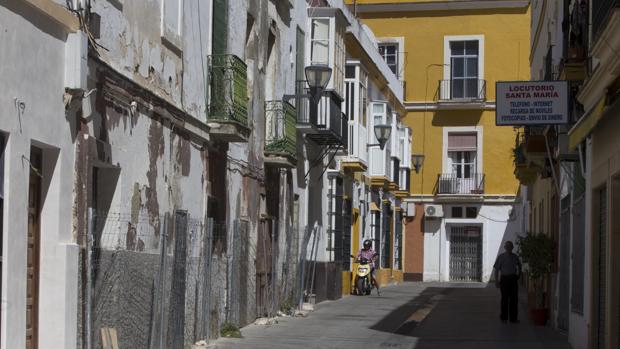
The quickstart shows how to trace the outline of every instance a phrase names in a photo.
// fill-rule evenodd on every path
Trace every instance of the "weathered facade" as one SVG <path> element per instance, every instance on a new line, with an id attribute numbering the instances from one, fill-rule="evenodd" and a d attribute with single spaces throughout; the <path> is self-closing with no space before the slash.
<path id="1" fill-rule="evenodd" d="M 1 47 L 3 86 L 7 91 L 0 108 L 0 202 L 2 242 L 2 277 L 1 348 L 90 348 L 114 341 L 122 348 L 182 348 L 218 335 L 225 322 L 238 326 L 297 307 L 300 302 L 338 298 L 350 292 L 351 268 L 347 255 L 355 253 L 363 239 L 376 237 L 385 270 L 382 283 L 401 279 L 400 216 L 386 213 L 399 210 L 406 183 L 396 175 L 410 167 L 405 159 L 412 132 L 402 126 L 402 88 L 377 51 L 373 36 L 340 1 L 242 0 L 72 1 L 36 0 L 0 5 Z M 326 64 L 333 70 L 329 83 L 317 106 L 309 100 L 304 66 Z M 392 136 L 384 150 L 374 145 L 370 106 L 382 107 L 380 123 L 392 126 Z M 368 98 L 356 98 L 345 91 L 354 83 Z M 363 162 L 368 171 L 351 170 L 350 160 Z M 344 71 L 352 67 L 360 73 L 353 78 Z M 372 213 L 372 202 L 386 211 Z M 381 183 L 370 180 L 374 172 Z"/>

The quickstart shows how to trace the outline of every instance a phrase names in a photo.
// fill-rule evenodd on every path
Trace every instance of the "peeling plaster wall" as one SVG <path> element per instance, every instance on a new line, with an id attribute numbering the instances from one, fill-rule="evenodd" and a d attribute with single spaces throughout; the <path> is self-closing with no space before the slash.
<path id="1" fill-rule="evenodd" d="M 293 8 L 288 9 L 288 1 L 278 1 L 262 0 L 258 1 L 230 0 L 229 11 L 237 15 L 229 17 L 229 33 L 228 42 L 229 52 L 243 58 L 248 67 L 248 86 L 250 125 L 252 131 L 248 143 L 230 143 L 228 153 L 228 166 L 227 183 L 229 199 L 227 205 L 229 231 L 233 228 L 235 219 L 248 219 L 250 243 L 255 247 L 262 215 L 268 213 L 260 209 L 266 206 L 264 200 L 265 188 L 279 184 L 278 207 L 278 236 L 275 266 L 277 284 L 282 285 L 283 281 L 296 271 L 287 270 L 287 237 L 292 231 L 292 196 L 298 192 L 297 170 L 286 170 L 278 176 L 272 176 L 266 180 L 264 158 L 265 128 L 264 102 L 268 99 L 282 99 L 283 95 L 293 93 L 295 76 L 294 53 L 297 25 L 305 29 L 305 2 L 301 0 L 296 2 Z M 255 318 L 256 301 L 254 297 L 256 287 L 254 277 L 250 277 L 247 287 L 246 299 L 248 312 L 247 319 Z M 275 40 L 273 51 L 275 66 L 275 74 L 268 74 L 268 41 L 270 29 L 275 31 Z M 250 248 L 248 275 L 255 276 L 255 250 Z M 281 289 L 277 299 L 283 302 L 288 296 Z M 249 14 L 253 20 L 253 28 L 247 28 L 248 18 L 243 14 Z M 249 30 L 249 35 L 246 43 L 246 34 Z"/>
<path id="2" fill-rule="evenodd" d="M 124 1 L 120 8 L 107 1 L 92 1 L 92 10 L 101 16 L 101 37 L 96 41 L 106 49 L 99 49 L 102 59 L 127 77 L 147 87 L 160 96 L 171 102 L 195 118 L 205 120 L 206 58 L 210 51 L 211 19 L 211 0 L 183 0 L 181 47 L 176 47 L 163 40 L 161 30 L 161 18 L 162 0 L 139 1 Z"/>
<path id="3" fill-rule="evenodd" d="M 76 239 L 84 246 L 88 208 L 95 206 L 104 218 L 98 218 L 95 244 L 103 249 L 98 256 L 97 264 L 105 274 L 95 274 L 95 299 L 103 303 L 94 312 L 96 344 L 99 339 L 98 326 L 116 326 L 123 346 L 140 347 L 149 341 L 149 331 L 156 309 L 153 296 L 142 285 L 154 285 L 159 268 L 160 238 L 164 214 L 174 215 L 177 210 L 185 211 L 192 222 L 200 222 L 205 218 L 209 178 L 207 153 L 208 137 L 200 123 L 205 121 L 206 58 L 210 50 L 211 14 L 211 1 L 197 0 L 183 0 L 181 36 L 176 45 L 162 37 L 161 26 L 162 1 L 125 1 L 121 4 L 104 1 L 92 2 L 92 11 L 102 16 L 98 54 L 91 50 L 89 59 L 88 82 L 89 89 L 96 89 L 91 98 L 93 114 L 78 118 L 75 171 L 81 175 L 75 181 L 74 224 Z M 184 314 L 185 344 L 193 343 L 192 329 L 196 297 L 200 297 L 190 273 L 199 273 L 195 266 L 188 264 L 186 280 L 168 279 L 169 283 L 183 281 L 185 296 L 180 314 Z M 201 228 L 195 226 L 188 231 L 187 242 L 188 263 L 202 252 L 203 240 L 196 230 Z M 106 286 L 111 287 L 109 297 L 124 297 L 127 293 L 134 296 L 122 306 L 114 306 L 105 302 Z M 78 347 L 83 347 L 81 327 L 85 315 L 84 308 L 79 307 L 77 327 L 80 332 Z M 174 254 L 176 237 L 171 233 L 166 236 L 168 254 Z M 167 337 L 169 345 L 172 337 L 183 335 L 169 327 Z M 85 277 L 80 274 L 81 291 L 85 290 Z M 95 176 L 98 180 L 97 198 L 94 191 Z M 169 220 L 169 233 L 173 231 L 173 220 Z M 173 308 L 172 300 L 167 300 L 166 307 Z M 134 281 L 114 284 L 114 280 Z M 211 303 L 220 310 L 218 300 Z M 222 282 L 216 275 L 212 282 Z M 135 331 L 135 336 L 128 336 L 128 331 Z M 173 267 L 172 258 L 168 263 L 169 269 Z"/>
<path id="4" fill-rule="evenodd" d="M 71 191 L 73 183 L 74 139 L 74 122 L 71 114 L 66 114 L 63 102 L 65 45 L 68 33 L 32 7 L 21 2 L 4 2 L 0 7 L 0 69 L 2 89 L 0 96 L 0 131 L 6 135 L 4 189 L 5 193 L 3 238 L 2 289 L 0 349 L 25 348 L 26 332 L 26 315 L 28 202 L 31 144 L 43 149 L 43 168 L 39 170 L 42 176 L 43 188 L 40 228 L 39 318 L 38 337 L 42 348 L 74 348 L 76 335 L 75 329 L 77 302 L 77 261 L 78 249 L 71 233 Z M 18 106 L 23 102 L 23 109 Z"/>

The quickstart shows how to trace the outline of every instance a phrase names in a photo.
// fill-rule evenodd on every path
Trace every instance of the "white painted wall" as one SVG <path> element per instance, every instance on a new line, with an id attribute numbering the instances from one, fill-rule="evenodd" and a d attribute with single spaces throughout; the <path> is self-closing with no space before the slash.
<path id="1" fill-rule="evenodd" d="M 74 151 L 71 132 L 75 125 L 65 117 L 65 109 L 63 104 L 65 44 L 67 33 L 55 24 L 41 19 L 40 14 L 28 6 L 21 4 L 14 4 L 0 7 L 0 70 L 3 92 L 0 96 L 0 131 L 8 133 L 5 170 L 5 193 L 2 280 L 1 349 L 25 348 L 26 300 L 27 202 L 28 194 L 30 145 L 35 144 L 44 148 L 44 156 L 54 160 L 43 171 L 43 182 L 50 185 L 42 207 L 40 255 L 39 338 L 40 348 L 74 348 L 76 343 L 77 301 L 77 248 L 75 244 L 71 225 Z M 18 113 L 14 98 L 24 103 L 23 113 Z"/>
<path id="2" fill-rule="evenodd" d="M 508 217 L 514 205 L 499 204 L 495 205 L 487 204 L 481 206 L 477 218 L 472 219 L 445 218 L 429 220 L 425 219 L 424 252 L 424 270 L 423 277 L 424 281 L 449 281 L 450 277 L 449 263 L 450 243 L 450 227 L 462 225 L 473 226 L 482 226 L 482 282 L 489 282 L 493 273 L 493 265 L 498 254 L 503 252 L 503 243 L 508 240 L 515 241 L 517 235 L 521 230 L 521 212 L 515 212 L 512 218 Z M 444 214 L 449 213 L 449 206 L 444 204 Z M 465 206 L 476 206 L 473 204 L 461 204 Z"/>

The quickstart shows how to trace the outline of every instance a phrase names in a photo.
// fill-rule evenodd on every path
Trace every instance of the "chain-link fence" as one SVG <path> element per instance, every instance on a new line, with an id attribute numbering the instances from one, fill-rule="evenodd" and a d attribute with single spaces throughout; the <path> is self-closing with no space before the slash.
<path id="1" fill-rule="evenodd" d="M 106 348 L 114 341 L 119 348 L 171 349 L 188 348 L 199 340 L 219 337 L 221 327 L 227 322 L 239 326 L 252 322 L 255 317 L 275 316 L 277 310 L 293 310 L 302 285 L 299 267 L 299 233 L 291 227 L 286 228 L 285 234 L 278 234 L 277 220 L 272 221 L 258 237 L 250 238 L 250 223 L 245 220 L 234 220 L 231 227 L 208 220 L 191 218 L 185 210 L 158 216 L 123 214 L 90 214 L 88 247 L 81 251 L 79 298 L 82 306 L 78 315 L 79 349 Z M 262 280 L 268 289 L 263 295 L 260 290 Z M 269 248 L 258 248 L 258 242 L 268 243 Z M 261 280 L 261 271 L 267 279 Z M 266 311 L 262 314 L 259 305 Z"/>
<path id="2" fill-rule="evenodd" d="M 226 225 L 189 217 L 186 211 L 178 211 L 173 214 L 156 217 L 126 214 L 92 214 L 89 223 L 90 248 L 82 250 L 80 268 L 80 299 L 82 306 L 79 314 L 80 348 L 104 348 L 114 342 L 121 348 L 145 348 L 154 349 L 185 348 L 202 339 L 217 337 L 224 322 L 247 323 L 249 243 L 247 222 L 235 221 L 230 235 Z"/>

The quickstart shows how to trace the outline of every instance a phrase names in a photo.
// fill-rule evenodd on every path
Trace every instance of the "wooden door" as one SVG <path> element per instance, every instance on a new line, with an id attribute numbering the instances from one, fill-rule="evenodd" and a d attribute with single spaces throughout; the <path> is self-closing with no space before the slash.
<path id="1" fill-rule="evenodd" d="M 31 166 L 29 178 L 28 211 L 28 225 L 27 264 L 27 284 L 26 325 L 26 349 L 34 349 L 38 348 L 38 304 L 39 282 L 40 217 L 41 209 L 41 185 L 42 153 L 40 149 L 31 146 L 30 160 Z"/>
<path id="2" fill-rule="evenodd" d="M 272 227 L 273 221 L 268 219 L 262 220 L 258 230 L 256 261 L 256 292 L 257 314 L 260 317 L 271 315 L 270 314 L 272 306 L 270 301 L 272 297 L 272 274 L 273 264 Z"/>

